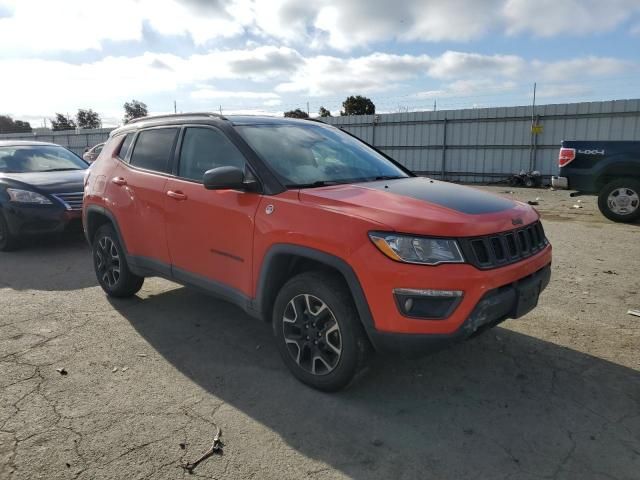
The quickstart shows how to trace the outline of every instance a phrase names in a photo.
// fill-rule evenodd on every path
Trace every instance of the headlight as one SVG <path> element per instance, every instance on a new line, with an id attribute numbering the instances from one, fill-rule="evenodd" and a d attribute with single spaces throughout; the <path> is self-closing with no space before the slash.
<path id="1" fill-rule="evenodd" d="M 8 188 L 7 191 L 11 201 L 19 203 L 47 204 L 51 204 L 52 203 L 49 199 L 42 195 L 38 193 L 26 190 Z"/>
<path id="2" fill-rule="evenodd" d="M 442 263 L 463 263 L 464 259 L 456 241 L 452 239 L 432 238 L 419 237 L 392 233 L 376 232 L 372 232 L 368 235 L 378 249 L 388 257 L 394 260 L 407 263 L 434 265 Z"/>

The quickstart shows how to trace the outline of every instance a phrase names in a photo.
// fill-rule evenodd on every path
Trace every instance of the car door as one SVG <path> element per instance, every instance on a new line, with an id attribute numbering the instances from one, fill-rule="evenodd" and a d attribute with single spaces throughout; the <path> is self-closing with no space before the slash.
<path id="1" fill-rule="evenodd" d="M 177 280 L 198 284 L 204 287 L 233 295 L 251 296 L 251 283 L 254 219 L 261 197 L 258 193 L 234 190 L 206 190 L 203 185 L 203 176 L 206 171 L 221 166 L 234 166 L 242 169 L 248 168 L 244 156 L 221 130 L 214 127 L 200 126 L 188 126 L 183 131 L 175 177 L 169 179 L 166 185 L 166 232 L 171 258 L 173 275 Z"/>
<path id="2" fill-rule="evenodd" d="M 110 180 L 110 196 L 113 202 L 109 207 L 115 215 L 129 255 L 137 256 L 135 260 L 143 266 L 150 266 L 164 274 L 170 274 L 170 260 L 165 227 L 165 209 L 166 186 L 171 168 L 171 162 L 179 129 L 175 127 L 169 128 L 164 127 L 141 130 L 137 135 L 134 141 L 132 152 L 122 152 L 122 148 L 126 148 L 130 140 L 129 133 L 123 143 L 120 154 L 121 159 L 114 175 Z"/>

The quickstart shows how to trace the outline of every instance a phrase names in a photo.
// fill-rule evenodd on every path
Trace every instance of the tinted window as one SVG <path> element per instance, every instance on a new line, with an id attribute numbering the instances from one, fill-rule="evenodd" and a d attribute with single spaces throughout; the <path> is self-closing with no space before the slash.
<path id="1" fill-rule="evenodd" d="M 204 173 L 208 170 L 222 166 L 233 166 L 244 170 L 245 159 L 241 153 L 222 132 L 208 128 L 188 128 L 185 133 L 181 149 L 179 172 L 180 177 L 198 181 L 202 181 Z"/>
<path id="2" fill-rule="evenodd" d="M 170 172 L 170 162 L 173 146 L 176 136 L 178 130 L 174 128 L 161 128 L 141 131 L 138 135 L 133 151 L 130 163 L 137 167 L 150 170 L 162 172 Z"/>
<path id="3" fill-rule="evenodd" d="M 124 141 L 123 141 L 117 154 L 121 159 L 125 159 L 128 151 L 131 145 L 132 141 L 134 137 L 134 133 L 130 133 L 125 136 L 125 137 Z"/>
<path id="4" fill-rule="evenodd" d="M 70 151 L 60 146 L 55 146 L 44 145 L 40 146 L 16 146 L 0 147 L 0 172 L 7 173 L 44 172 L 74 170 L 82 170 L 87 168 L 87 163 L 82 160 Z"/>

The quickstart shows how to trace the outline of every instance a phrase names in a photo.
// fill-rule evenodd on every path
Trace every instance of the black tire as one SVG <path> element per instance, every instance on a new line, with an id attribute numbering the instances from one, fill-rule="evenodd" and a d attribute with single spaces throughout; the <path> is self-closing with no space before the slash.
<path id="1" fill-rule="evenodd" d="M 92 246 L 94 267 L 98 281 L 103 290 L 110 296 L 121 298 L 133 296 L 140 290 L 144 282 L 144 277 L 139 276 L 132 273 L 129 268 L 123 250 L 116 233 L 111 225 L 104 225 L 99 228 L 94 237 Z"/>
<path id="2" fill-rule="evenodd" d="M 5 220 L 1 211 L 0 212 L 0 251 L 10 251 L 15 250 L 18 244 L 18 240 L 15 236 L 10 233 L 8 226 Z"/>
<path id="3" fill-rule="evenodd" d="M 534 187 L 535 185 L 535 181 L 533 177 L 527 176 L 524 180 L 524 186 L 530 188 Z"/>
<path id="4" fill-rule="evenodd" d="M 598 197 L 598 206 L 602 214 L 607 218 L 613 221 L 618 222 L 627 223 L 636 221 L 640 219 L 640 181 L 632 179 L 619 178 L 610 182 L 602 188 Z M 616 205 L 616 198 L 620 199 L 620 195 L 626 196 L 626 207 L 618 201 L 618 205 Z"/>
<path id="5" fill-rule="evenodd" d="M 284 362 L 298 380 L 318 390 L 330 392 L 339 390 L 348 386 L 365 365 L 371 348 L 359 318 L 349 291 L 341 277 L 335 274 L 314 271 L 300 274 L 289 280 L 278 293 L 273 310 L 273 328 L 277 346 Z M 301 305 L 297 310 L 301 310 L 300 314 L 294 314 L 296 304 Z M 328 308 L 320 310 L 319 302 L 323 303 Z M 285 315 L 290 319 L 296 318 L 296 322 L 285 321 Z M 336 346 L 340 348 L 340 354 L 335 353 Z M 318 315 L 313 315 L 313 308 Z M 323 358 L 315 360 L 318 355 Z M 338 326 L 337 333 L 334 325 Z"/>

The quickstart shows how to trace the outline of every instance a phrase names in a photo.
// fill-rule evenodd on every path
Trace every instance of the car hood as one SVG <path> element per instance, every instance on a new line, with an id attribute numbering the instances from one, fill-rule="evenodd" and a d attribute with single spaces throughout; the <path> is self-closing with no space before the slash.
<path id="1" fill-rule="evenodd" d="M 0 173 L 0 181 L 4 180 L 7 184 L 12 183 L 16 188 L 25 187 L 35 187 L 36 190 L 47 193 L 58 193 L 83 192 L 83 183 L 86 170 L 74 170 L 72 171 L 48 172 L 14 173 Z"/>
<path id="2" fill-rule="evenodd" d="M 509 230 L 534 222 L 539 217 L 536 211 L 529 205 L 474 188 L 420 177 L 341 185 L 299 190 L 300 201 L 313 203 L 354 216 L 362 217 L 382 225 L 386 228 L 400 232 L 428 235 L 462 237 L 490 234 Z"/>

